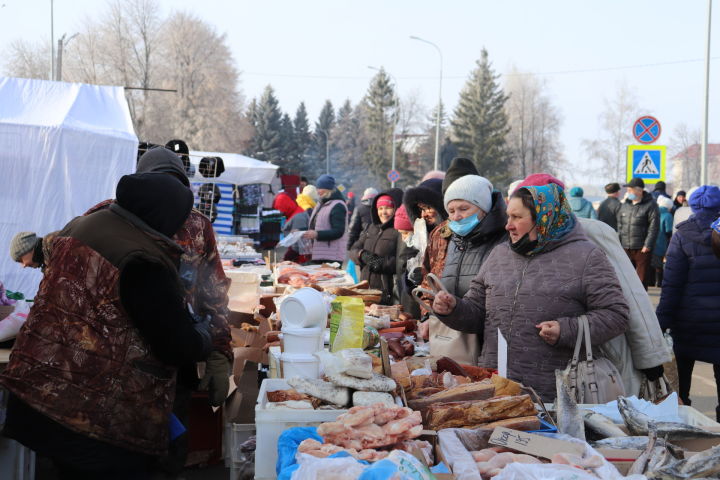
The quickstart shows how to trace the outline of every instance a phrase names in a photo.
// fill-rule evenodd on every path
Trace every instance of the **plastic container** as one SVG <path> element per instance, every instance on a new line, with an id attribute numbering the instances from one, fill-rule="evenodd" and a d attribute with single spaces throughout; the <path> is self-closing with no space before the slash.
<path id="1" fill-rule="evenodd" d="M 315 379 L 319 378 L 320 374 L 320 363 L 318 358 L 311 354 L 296 353 L 281 353 L 281 364 L 284 379 L 290 378 L 297 376 Z"/>
<path id="2" fill-rule="evenodd" d="M 306 287 L 300 289 L 283 299 L 280 305 L 280 315 L 283 325 L 295 328 L 325 327 L 328 313 L 326 304 L 322 294 L 313 288 Z"/>
<path id="3" fill-rule="evenodd" d="M 324 345 L 323 339 L 324 333 L 324 329 L 320 327 L 308 328 L 302 328 L 282 327 L 282 339 L 283 352 L 295 354 L 312 354 L 319 350 L 322 350 Z"/>
<path id="4" fill-rule="evenodd" d="M 347 410 L 311 410 L 267 409 L 267 392 L 287 389 L 291 388 L 284 379 L 265 379 L 262 383 L 258 396 L 255 412 L 256 440 L 255 469 L 255 480 L 268 480 L 276 478 L 277 447 L 277 441 L 281 433 L 290 427 L 318 426 L 322 423 L 336 420 L 339 415 L 347 412 Z"/>
<path id="5" fill-rule="evenodd" d="M 228 297 L 234 297 L 246 295 L 252 295 L 257 294 L 260 281 L 260 277 L 255 273 L 251 272 L 233 271 L 229 270 L 224 272 L 231 280 L 231 284 L 228 293 Z"/>

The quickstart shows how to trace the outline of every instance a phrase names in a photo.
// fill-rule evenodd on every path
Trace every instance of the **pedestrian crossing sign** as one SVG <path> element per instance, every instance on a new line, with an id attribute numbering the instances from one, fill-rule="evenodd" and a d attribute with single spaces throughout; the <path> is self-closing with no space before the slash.
<path id="1" fill-rule="evenodd" d="M 627 176 L 626 180 L 629 181 L 634 177 L 643 179 L 645 183 L 650 184 L 665 180 L 666 174 L 666 146 L 648 145 L 629 145 L 627 151 Z"/>

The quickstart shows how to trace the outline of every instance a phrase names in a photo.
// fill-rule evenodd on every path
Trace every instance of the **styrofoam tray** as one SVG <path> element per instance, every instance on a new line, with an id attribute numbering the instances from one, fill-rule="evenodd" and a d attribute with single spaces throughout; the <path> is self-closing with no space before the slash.
<path id="1" fill-rule="evenodd" d="M 309 426 L 317 426 L 325 422 L 335 421 L 340 414 L 347 412 L 347 410 L 313 410 L 267 409 L 267 392 L 293 388 L 283 379 L 264 379 L 260 388 L 255 409 L 256 443 L 255 468 L 255 480 L 276 479 L 275 469 L 277 460 L 277 441 L 281 433 L 290 427 Z"/>

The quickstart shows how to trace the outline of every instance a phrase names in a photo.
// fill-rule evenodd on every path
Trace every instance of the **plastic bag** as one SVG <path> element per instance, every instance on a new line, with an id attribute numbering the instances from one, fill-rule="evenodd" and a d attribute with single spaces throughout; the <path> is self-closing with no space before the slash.
<path id="1" fill-rule="evenodd" d="M 333 300 L 330 324 L 330 351 L 333 352 L 349 348 L 362 348 L 363 340 L 364 316 L 364 303 L 362 299 L 357 297 L 352 297 L 338 296 Z"/>
<path id="2" fill-rule="evenodd" d="M 363 472 L 367 467 L 367 465 L 362 464 L 349 455 L 345 456 L 336 455 L 326 458 L 318 458 L 311 455 L 301 453 L 297 455 L 297 459 L 299 468 L 292 473 L 291 480 L 311 480 L 322 479 L 345 480 L 356 480 Z"/>
<path id="3" fill-rule="evenodd" d="M 324 351 L 316 352 L 314 355 L 318 357 L 322 364 L 325 376 L 331 376 L 343 373 L 355 377 L 367 379 L 372 378 L 372 358 L 359 348 L 351 348 L 332 353 Z"/>
<path id="4" fill-rule="evenodd" d="M 371 316 L 366 314 L 364 317 L 365 325 L 377 329 L 381 329 L 390 328 L 391 319 L 389 315 L 384 315 L 380 317 Z"/>
<path id="5" fill-rule="evenodd" d="M 400 450 L 393 450 L 386 459 L 377 462 L 360 474 L 359 480 L 434 480 L 437 478 L 431 473 L 430 469 L 410 453 Z"/>
<path id="6" fill-rule="evenodd" d="M 16 337 L 20 329 L 25 322 L 28 316 L 30 308 L 30 303 L 23 301 L 18 301 L 15 305 L 15 311 L 0 321 L 0 342 L 8 340 Z"/>

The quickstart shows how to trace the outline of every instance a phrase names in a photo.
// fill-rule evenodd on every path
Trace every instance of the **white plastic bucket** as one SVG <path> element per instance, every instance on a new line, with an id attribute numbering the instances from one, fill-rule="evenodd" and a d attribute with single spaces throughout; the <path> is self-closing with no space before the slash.
<path id="1" fill-rule="evenodd" d="M 301 289 L 286 297 L 280 304 L 280 319 L 284 325 L 293 328 L 325 327 L 327 320 L 327 308 L 322 294 L 313 288 L 306 287 Z"/>
<path id="2" fill-rule="evenodd" d="M 313 355 L 308 354 L 281 353 L 281 362 L 283 374 L 283 378 L 288 379 L 297 376 L 314 379 L 320 378 L 320 366 L 319 359 Z"/>
<path id="3" fill-rule="evenodd" d="M 289 353 L 308 354 L 312 354 L 317 351 L 322 349 L 324 345 L 323 339 L 324 329 L 320 327 L 306 328 L 302 328 L 282 327 L 282 338 L 283 352 Z"/>

